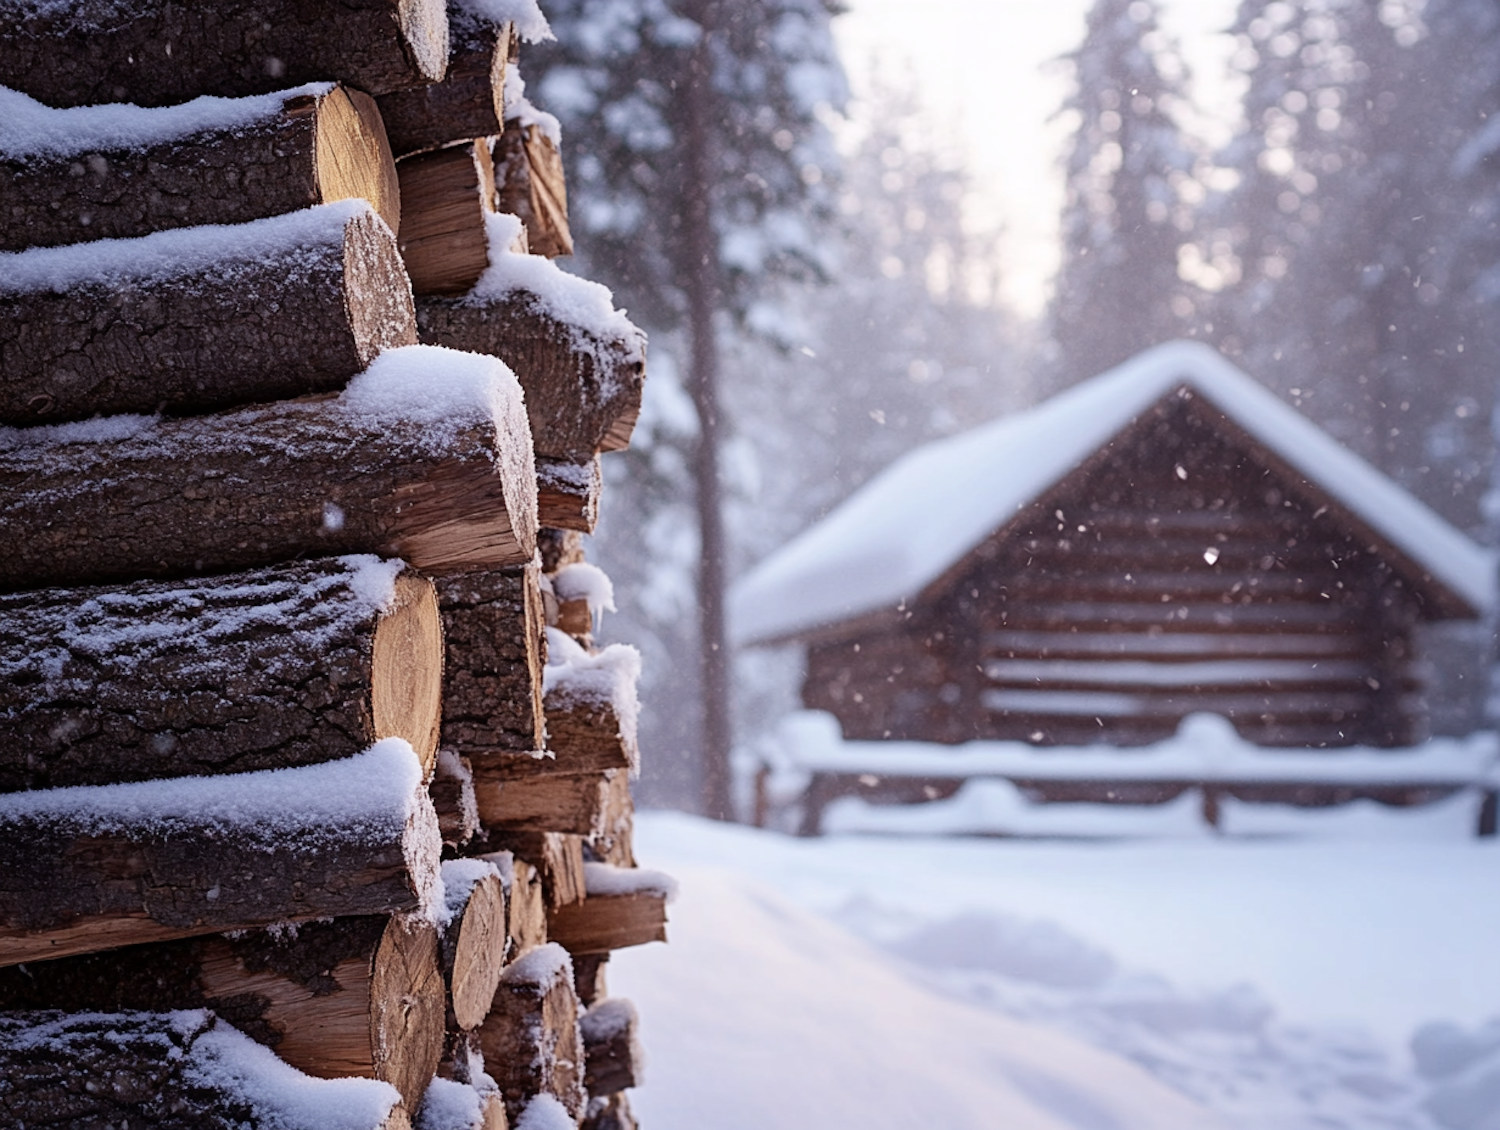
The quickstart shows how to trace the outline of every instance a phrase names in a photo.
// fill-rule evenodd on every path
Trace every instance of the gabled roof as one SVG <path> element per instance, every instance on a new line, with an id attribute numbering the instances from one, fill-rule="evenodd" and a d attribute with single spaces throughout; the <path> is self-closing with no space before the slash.
<path id="1" fill-rule="evenodd" d="M 915 450 L 872 479 L 824 519 L 769 556 L 732 587 L 729 600 L 730 638 L 744 644 L 789 637 L 911 601 L 993 532 L 1000 529 L 1143 414 L 1180 388 L 1190 388 L 1407 560 L 1412 569 L 1479 614 L 1494 602 L 1494 556 L 1206 345 L 1174 341 L 1156 347 L 1033 408 Z"/>

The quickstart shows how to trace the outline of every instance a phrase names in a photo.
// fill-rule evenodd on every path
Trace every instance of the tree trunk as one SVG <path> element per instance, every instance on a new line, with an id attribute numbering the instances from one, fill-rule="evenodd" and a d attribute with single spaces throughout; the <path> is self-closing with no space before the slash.
<path id="1" fill-rule="evenodd" d="M 428 579 L 380 565 L 327 559 L 227 577 L 175 582 L 140 582 L 109 590 L 51 589 L 0 597 L 0 792 L 231 773 L 313 764 L 353 756 L 385 737 L 403 737 L 429 771 L 436 753 L 442 678 L 442 637 L 434 588 Z M 363 587 L 378 583 L 380 604 Z"/>
<path id="2" fill-rule="evenodd" d="M 584 1045 L 586 1061 L 585 1086 L 591 1098 L 613 1094 L 639 1085 L 642 1075 L 641 1067 L 643 1058 L 638 1034 L 639 1020 L 636 1009 L 630 1001 L 622 999 L 606 999 L 592 1005 L 580 1019 L 580 1032 Z"/>
<path id="3" fill-rule="evenodd" d="M 7 1082 L 0 1094 L 0 1120 L 10 1127 L 68 1127 L 74 1130 L 104 1130 L 118 1126 L 138 1130 L 229 1130 L 273 1126 L 281 1130 L 327 1130 L 316 1109 L 336 1095 L 346 1125 L 371 1130 L 411 1130 L 407 1115 L 386 1089 L 347 1080 L 309 1105 L 307 1091 L 314 1083 L 206 1012 L 61 1015 L 55 1012 L 29 1012 L 0 1017 L 0 1074 Z"/>
<path id="4" fill-rule="evenodd" d="M 542 689 L 545 648 L 538 569 L 533 563 L 508 569 L 453 574 L 438 581 L 438 590 L 446 645 L 441 744 L 481 766 L 489 764 L 495 751 L 528 751 L 543 748 L 545 741 Z"/>
<path id="5" fill-rule="evenodd" d="M 497 779 L 481 767 L 475 766 L 475 791 L 481 822 L 493 832 L 562 832 L 588 836 L 599 830 L 608 801 L 610 780 L 608 774 L 565 774 Z"/>
<path id="6" fill-rule="evenodd" d="M 460 295 L 470 290 L 490 264 L 486 216 L 494 212 L 494 174 L 486 144 L 476 140 L 405 158 L 397 163 L 403 209 L 400 249 L 415 294 Z"/>
<path id="7" fill-rule="evenodd" d="M 336 80 L 375 96 L 442 80 L 449 51 L 444 0 L 189 0 L 185 4 L 158 0 L 130 0 L 100 8 L 77 1 L 57 4 L 9 3 L 0 28 L 0 73 L 8 84 L 51 106 L 74 106 L 124 101 L 143 106 L 170 106 L 204 94 L 232 97 L 266 93 L 303 83 Z"/>
<path id="8" fill-rule="evenodd" d="M 429 791 L 438 819 L 439 830 L 444 846 L 456 850 L 468 843 L 480 829 L 470 761 L 445 748 L 438 752 Z"/>
<path id="9" fill-rule="evenodd" d="M 367 199 L 394 234 L 400 226 L 399 192 L 394 162 L 374 100 L 360 91 L 336 87 L 323 92 L 274 94 L 247 101 L 219 127 L 191 123 L 185 133 L 170 131 L 171 115 L 159 110 L 109 107 L 111 118 L 153 138 L 143 143 L 122 128 L 119 140 L 90 144 L 72 139 L 69 115 L 62 115 L 45 146 L 17 144 L 0 152 L 0 251 L 142 236 L 155 231 L 210 224 L 237 224 L 346 199 Z"/>
<path id="10" fill-rule="evenodd" d="M 516 216 L 522 220 L 530 252 L 550 258 L 572 254 L 574 249 L 568 222 L 565 176 L 560 153 L 550 137 L 537 125 L 523 125 L 517 117 L 505 122 L 492 144 L 499 211 Z"/>
<path id="11" fill-rule="evenodd" d="M 541 297 L 519 288 L 497 298 L 459 299 L 423 296 L 417 302 L 418 329 L 423 343 L 492 355 L 505 362 L 516 374 L 525 392 L 537 455 L 583 463 L 600 452 L 626 448 L 640 410 L 645 371 L 646 341 L 643 333 L 610 337 L 574 324 L 553 311 Z"/>
<path id="12" fill-rule="evenodd" d="M 408 747 L 393 739 L 355 757 L 315 766 L 228 776 L 17 793 L 0 798 L 0 966 L 122 946 L 315 918 L 408 911 L 432 896 L 441 848 L 435 816 L 421 781 L 421 767 Z"/>
<path id="13" fill-rule="evenodd" d="M 442 933 L 440 954 L 443 977 L 449 991 L 450 1025 L 466 1031 L 476 1029 L 489 1011 L 506 955 L 507 906 L 502 879 L 493 869 L 475 879 L 475 860 L 451 860 L 443 867 L 449 922 Z"/>
<path id="14" fill-rule="evenodd" d="M 496 379 L 493 396 L 439 420 L 413 420 L 404 406 L 376 395 L 308 398 L 193 418 L 147 422 L 128 419 L 79 426 L 79 431 L 41 429 L 0 435 L 0 508 L 0 534 L 10 550 L 0 559 L 0 589 L 232 570 L 267 565 L 297 557 L 372 552 L 398 557 L 432 573 L 525 563 L 535 552 L 534 482 L 528 430 L 519 388 Z M 404 359 L 411 374 L 375 387 L 409 397 L 417 375 L 411 354 Z M 449 370 L 448 355 L 420 356 L 422 375 L 440 380 Z"/>
<path id="15" fill-rule="evenodd" d="M 400 1091 L 404 1107 L 415 1110 L 442 1051 L 444 995 L 436 929 L 422 916 L 366 916 L 305 923 L 296 927 L 167 942 L 0 969 L 0 1008 L 106 1012 L 208 1008 L 299 1070 L 320 1078 L 355 1076 L 388 1081 Z"/>
<path id="16" fill-rule="evenodd" d="M 559 947 L 548 943 L 507 967 L 501 978 L 493 1008 L 478 1031 L 487 1071 L 498 1083 L 512 1121 L 516 1121 L 527 1104 L 539 1094 L 552 1094 L 576 1120 L 581 1115 L 585 1099 L 583 1088 L 583 1050 L 579 1033 L 578 1006 L 568 954 Z"/>
<path id="17" fill-rule="evenodd" d="M 583 463 L 565 462 L 541 458 L 536 461 L 538 522 L 547 527 L 592 533 L 597 522 L 602 486 L 602 477 L 598 457 Z"/>
<path id="18" fill-rule="evenodd" d="M 391 233 L 364 202 L 352 201 L 316 211 L 295 213 L 229 229 L 185 229 L 118 243 L 35 249 L 13 259 L 0 286 L 0 424 L 56 422 L 124 412 L 201 412 L 249 402 L 275 400 L 341 388 L 386 349 L 417 342 L 411 295 Z"/>
<path id="19" fill-rule="evenodd" d="M 515 35 L 512 23 L 495 23 L 474 17 L 461 4 L 449 3 L 450 51 L 446 75 L 441 82 L 380 96 L 378 102 L 392 150 L 401 157 L 467 140 L 498 135 L 504 128 L 504 86 L 506 66 L 513 48 Z"/>
<path id="20" fill-rule="evenodd" d="M 698 579 L 699 638 L 702 697 L 702 814 L 719 820 L 731 819 L 730 756 L 732 747 L 730 661 L 724 615 L 726 550 L 718 460 L 720 451 L 719 360 L 714 323 L 719 300 L 718 244 L 712 197 L 715 175 L 713 136 L 717 114 L 713 74 L 714 0 L 693 0 L 687 12 L 702 28 L 689 65 L 685 95 L 688 117 L 684 151 L 688 191 L 683 216 L 687 263 L 688 320 L 692 368 L 689 390 L 697 410 L 699 433 L 693 456 L 700 543 Z"/>

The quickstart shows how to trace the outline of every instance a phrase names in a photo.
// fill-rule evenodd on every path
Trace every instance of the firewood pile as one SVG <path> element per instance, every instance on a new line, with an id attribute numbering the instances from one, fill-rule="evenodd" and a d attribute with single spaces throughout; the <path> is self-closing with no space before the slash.
<path id="1" fill-rule="evenodd" d="M 635 1126 L 624 1092 L 639 1080 L 636 1012 L 604 987 L 611 950 L 663 939 L 670 879 L 637 869 L 631 847 L 638 655 L 626 645 L 595 646 L 592 634 L 613 593 L 580 544 L 598 516 L 600 454 L 627 446 L 640 404 L 646 342 L 602 289 L 549 262 L 572 249 L 556 122 L 530 105 L 517 72 L 518 44 L 547 34 L 532 0 L 303 0 L 292 3 L 0 0 L 0 608 L 0 1123 L 11 1126 L 443 1130 Z"/>

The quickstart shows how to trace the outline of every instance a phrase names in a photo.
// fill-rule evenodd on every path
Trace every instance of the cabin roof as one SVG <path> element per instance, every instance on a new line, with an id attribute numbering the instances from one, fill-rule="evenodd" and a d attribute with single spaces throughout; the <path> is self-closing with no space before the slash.
<path id="1" fill-rule="evenodd" d="M 1184 387 L 1200 395 L 1256 441 L 1407 560 L 1411 570 L 1478 615 L 1494 604 L 1494 556 L 1205 344 L 1181 341 L 1162 344 L 1037 406 L 912 451 L 866 483 L 827 516 L 758 564 L 730 590 L 730 637 L 743 644 L 787 638 L 913 600 L 991 534 L 1001 528 L 1168 395 Z"/>

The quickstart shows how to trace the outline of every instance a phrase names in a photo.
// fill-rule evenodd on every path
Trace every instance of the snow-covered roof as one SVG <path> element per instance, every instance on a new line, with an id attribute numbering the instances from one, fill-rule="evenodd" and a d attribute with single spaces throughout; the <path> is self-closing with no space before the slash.
<path id="1" fill-rule="evenodd" d="M 731 638 L 742 644 L 784 638 L 912 600 L 988 536 L 1006 524 L 1130 424 L 1177 389 L 1189 387 L 1409 560 L 1411 564 L 1479 613 L 1490 608 L 1494 600 L 1494 556 L 1203 343 L 1171 342 L 1154 348 L 1035 407 L 912 451 L 875 477 L 826 517 L 756 566 L 732 588 L 729 604 Z"/>

